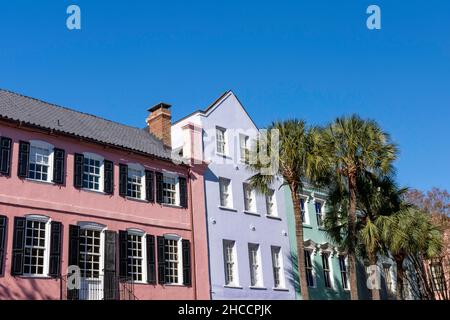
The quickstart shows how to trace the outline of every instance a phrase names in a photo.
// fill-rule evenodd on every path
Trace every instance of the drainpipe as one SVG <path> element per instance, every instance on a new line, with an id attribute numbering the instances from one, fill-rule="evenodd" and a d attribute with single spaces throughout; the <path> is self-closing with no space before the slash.
<path id="1" fill-rule="evenodd" d="M 188 170 L 189 193 L 189 202 L 190 212 L 191 232 L 192 254 L 192 265 L 191 267 L 193 272 L 192 273 L 192 287 L 194 291 L 194 300 L 197 300 L 197 295 L 196 274 L 196 253 L 194 235 L 194 217 L 193 204 L 192 181 L 191 177 L 192 171 L 191 167 Z"/>

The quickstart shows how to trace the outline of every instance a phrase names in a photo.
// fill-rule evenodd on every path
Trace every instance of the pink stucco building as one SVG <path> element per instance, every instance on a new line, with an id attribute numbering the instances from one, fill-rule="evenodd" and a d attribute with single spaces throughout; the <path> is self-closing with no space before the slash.
<path id="1" fill-rule="evenodd" d="M 146 129 L 134 128 L 6 91 L 0 90 L 0 300 L 9 299 L 209 299 L 208 265 L 204 199 L 203 164 L 196 164 L 188 157 L 181 162 L 171 160 L 170 117 L 170 106 L 162 103 L 150 109 Z M 74 274 L 68 272 L 69 265 L 77 267 Z M 80 274 L 78 283 L 71 277 Z M 188 126 L 185 130 L 194 130 Z"/>

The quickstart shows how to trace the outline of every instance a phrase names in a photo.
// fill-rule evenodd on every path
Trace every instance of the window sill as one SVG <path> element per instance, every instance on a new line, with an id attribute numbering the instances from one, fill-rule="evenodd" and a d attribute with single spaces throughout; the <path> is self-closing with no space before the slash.
<path id="1" fill-rule="evenodd" d="M 312 229 L 312 226 L 308 224 L 303 224 L 303 228 L 310 229 Z"/>
<path id="2" fill-rule="evenodd" d="M 219 204 L 218 208 L 222 210 L 227 211 L 237 212 L 237 209 L 232 208 L 228 207 L 220 206 Z"/>
<path id="3" fill-rule="evenodd" d="M 235 289 L 243 289 L 243 287 L 235 285 L 224 285 L 224 288 Z"/>
<path id="4" fill-rule="evenodd" d="M 182 287 L 186 286 L 184 284 L 174 283 L 165 283 L 164 286 L 173 287 Z"/>
<path id="5" fill-rule="evenodd" d="M 322 231 L 326 231 L 325 227 L 318 227 L 318 230 Z"/>
<path id="6" fill-rule="evenodd" d="M 56 279 L 58 278 L 54 278 L 50 276 L 44 275 L 20 275 L 17 277 L 24 279 L 41 279 L 45 280 L 50 279 Z"/>
<path id="7" fill-rule="evenodd" d="M 273 219 L 273 220 L 277 220 L 281 221 L 282 220 L 279 216 L 269 215 L 266 214 L 266 218 Z"/>
<path id="8" fill-rule="evenodd" d="M 246 214 L 256 216 L 261 216 L 259 213 L 251 211 L 244 210 L 243 212 Z"/>
<path id="9" fill-rule="evenodd" d="M 148 201 L 144 199 L 142 199 L 130 197 L 126 196 L 128 197 L 125 197 L 127 200 L 139 202 L 144 203 L 148 203 Z"/>
<path id="10" fill-rule="evenodd" d="M 55 183 L 51 181 L 46 181 L 34 179 L 29 178 L 25 178 L 25 180 L 31 182 L 41 184 L 51 185 L 55 185 Z"/>
<path id="11" fill-rule="evenodd" d="M 249 289 L 256 290 L 267 290 L 267 288 L 265 287 L 254 286 L 250 286 Z"/>
<path id="12" fill-rule="evenodd" d="M 89 189 L 85 188 L 81 188 L 80 190 L 91 193 L 99 194 L 104 195 L 106 195 L 106 193 L 102 191 L 98 190 Z"/>
<path id="13" fill-rule="evenodd" d="M 274 288 L 276 287 L 272 288 L 272 290 L 277 291 L 289 292 L 289 289 L 285 288 Z"/>
<path id="14" fill-rule="evenodd" d="M 179 205 L 171 204 L 162 203 L 161 205 L 165 207 L 176 208 L 181 209 L 179 208 L 183 208 L 183 207 Z"/>

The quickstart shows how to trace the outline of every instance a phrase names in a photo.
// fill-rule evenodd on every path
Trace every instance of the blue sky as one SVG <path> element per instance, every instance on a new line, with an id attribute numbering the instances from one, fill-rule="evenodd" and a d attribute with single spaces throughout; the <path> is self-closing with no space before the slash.
<path id="1" fill-rule="evenodd" d="M 0 87 L 135 126 L 143 127 L 148 107 L 157 102 L 164 101 L 173 104 L 173 116 L 176 120 L 198 108 L 205 107 L 226 90 L 231 89 L 236 93 L 258 125 L 265 126 L 274 119 L 303 118 L 312 124 L 323 124 L 341 115 L 355 113 L 377 120 L 399 145 L 401 152 L 397 165 L 398 180 L 402 185 L 424 189 L 435 186 L 450 189 L 450 145 L 449 141 L 450 99 L 450 2 L 442 0 L 374 1 L 345 0 L 341 1 L 236 1 L 139 1 L 32 0 L 26 1 L 2 1 L 0 5 Z M 382 30 L 370 32 L 366 27 L 366 8 L 371 4 L 380 5 L 382 12 Z M 82 17 L 82 31 L 69 31 L 66 27 L 66 8 L 71 4 L 80 5 Z"/>

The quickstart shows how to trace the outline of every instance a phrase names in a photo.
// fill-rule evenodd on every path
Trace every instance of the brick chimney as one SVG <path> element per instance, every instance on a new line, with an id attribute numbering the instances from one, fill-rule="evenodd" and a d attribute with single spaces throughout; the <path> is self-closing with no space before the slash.
<path id="1" fill-rule="evenodd" d="M 149 132 L 153 134 L 158 138 L 162 140 L 163 144 L 168 147 L 171 147 L 171 113 L 170 109 L 171 105 L 161 102 L 152 107 L 148 110 L 150 113 L 146 121 L 148 125 Z"/>

